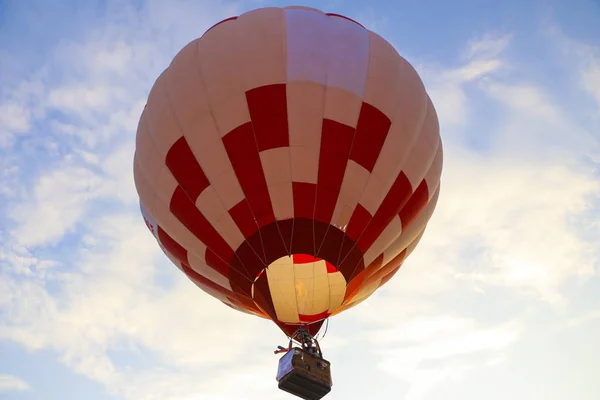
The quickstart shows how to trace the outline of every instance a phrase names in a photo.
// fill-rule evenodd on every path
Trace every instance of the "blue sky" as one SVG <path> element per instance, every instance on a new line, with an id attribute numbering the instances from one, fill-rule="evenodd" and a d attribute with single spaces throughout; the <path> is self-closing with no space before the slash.
<path id="1" fill-rule="evenodd" d="M 333 365 L 334 389 L 327 399 L 505 399 L 596 400 L 600 395 L 600 339 L 600 68 L 600 4 L 596 1 L 455 1 L 330 1 L 305 4 L 352 17 L 388 39 L 419 71 L 438 111 L 445 154 L 440 201 L 422 242 L 393 280 L 363 304 L 333 319 L 322 345 Z M 31 1 L 0 0 L 0 399 L 84 399 L 169 400 L 288 399 L 275 383 L 277 358 L 271 351 L 286 340 L 273 324 L 231 310 L 195 288 L 164 257 L 140 218 L 132 175 L 133 142 L 138 119 L 152 83 L 181 47 L 221 19 L 261 6 L 295 4 L 287 1 Z"/>

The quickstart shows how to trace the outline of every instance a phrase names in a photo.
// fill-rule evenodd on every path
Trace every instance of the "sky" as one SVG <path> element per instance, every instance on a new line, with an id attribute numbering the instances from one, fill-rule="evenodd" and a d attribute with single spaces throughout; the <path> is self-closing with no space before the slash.
<path id="1" fill-rule="evenodd" d="M 333 390 L 325 399 L 486 400 L 506 399 L 593 400 L 600 398 L 600 121 L 600 8 L 598 0 L 481 2 L 473 0 L 439 1 L 305 1 L 306 5 L 349 16 L 386 38 L 419 72 L 438 112 L 445 153 L 440 199 L 423 239 L 393 280 L 362 304 L 332 319 L 321 345 L 332 364 Z M 219 20 L 259 7 L 291 5 L 288 1 L 175 0 L 97 1 L 0 0 L 0 399 L 5 400 L 253 400 L 284 400 L 293 398 L 277 389 L 275 378 L 278 357 L 272 351 L 287 340 L 273 323 L 234 311 L 196 288 L 163 254 L 142 221 L 133 180 L 132 163 L 136 126 L 152 83 L 180 49 Z"/>

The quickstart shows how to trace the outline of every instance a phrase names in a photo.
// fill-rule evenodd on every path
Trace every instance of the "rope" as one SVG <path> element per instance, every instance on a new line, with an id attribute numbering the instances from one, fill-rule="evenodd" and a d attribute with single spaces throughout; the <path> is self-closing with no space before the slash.
<path id="1" fill-rule="evenodd" d="M 323 335 L 320 340 L 324 339 L 324 338 L 326 335 L 328 328 L 329 322 L 329 318 L 327 318 L 326 321 L 326 327 Z"/>

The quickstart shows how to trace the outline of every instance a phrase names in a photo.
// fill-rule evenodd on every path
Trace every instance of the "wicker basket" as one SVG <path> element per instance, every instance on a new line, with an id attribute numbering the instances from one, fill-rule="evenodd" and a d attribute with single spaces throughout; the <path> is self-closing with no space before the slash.
<path id="1" fill-rule="evenodd" d="M 306 400 L 319 400 L 331 391 L 332 382 L 329 362 L 300 348 L 293 348 L 280 359 L 277 379 L 279 382 L 279 388 L 283 390 Z"/>

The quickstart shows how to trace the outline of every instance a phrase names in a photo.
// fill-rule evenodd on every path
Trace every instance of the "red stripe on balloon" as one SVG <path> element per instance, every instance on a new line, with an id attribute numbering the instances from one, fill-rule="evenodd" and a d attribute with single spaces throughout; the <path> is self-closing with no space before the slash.
<path id="1" fill-rule="evenodd" d="M 401 210 L 399 214 L 400 218 L 402 222 L 402 228 L 403 230 L 411 224 L 420 212 L 424 209 L 428 202 L 429 198 L 429 192 L 427 183 L 424 179 L 419 185 L 408 201 Z"/>
<path id="2" fill-rule="evenodd" d="M 175 217 L 193 234 L 223 260 L 230 260 L 235 252 L 231 248 L 201 212 L 197 209 L 195 205 L 185 193 L 181 187 L 177 187 L 172 196 L 170 203 L 170 210 Z"/>
<path id="3" fill-rule="evenodd" d="M 315 233 L 312 222 L 316 198 L 317 185 L 309 183 L 297 182 L 292 183 L 294 210 L 294 215 L 296 219 L 292 225 L 292 233 L 290 242 L 292 248 L 298 246 L 298 242 L 303 243 L 306 253 L 314 253 L 316 249 L 314 237 Z M 300 225 L 296 224 L 297 218 L 303 218 L 304 220 Z"/>
<path id="4" fill-rule="evenodd" d="M 275 84 L 259 87 L 245 92 L 255 137 L 259 152 L 270 149 L 289 146 L 289 138 L 287 108 L 286 84 Z"/>
<path id="5" fill-rule="evenodd" d="M 330 314 L 326 311 L 323 312 L 318 314 L 311 315 L 299 314 L 299 316 L 300 322 L 307 323 L 311 323 L 322 320 L 328 318 Z"/>
<path id="6" fill-rule="evenodd" d="M 244 237 L 248 237 L 255 233 L 259 229 L 251 210 L 248 202 L 245 198 L 229 210 L 229 213 L 236 224 L 244 236 Z"/>
<path id="7" fill-rule="evenodd" d="M 160 243 L 165 249 L 171 255 L 176 259 L 182 263 L 188 264 L 189 262 L 187 256 L 187 250 L 182 246 L 178 243 L 159 226 L 157 227 L 158 235 L 158 239 Z"/>
<path id="8" fill-rule="evenodd" d="M 372 218 L 371 214 L 359 203 L 358 203 L 352 215 L 347 227 L 346 232 L 349 238 L 355 241 L 359 238 L 362 233 L 371 220 Z"/>
<path id="9" fill-rule="evenodd" d="M 167 154 L 165 163 L 174 177 L 190 199 L 194 203 L 205 188 L 211 185 L 209 181 L 191 150 L 185 138 L 181 137 L 172 145 Z"/>
<path id="10" fill-rule="evenodd" d="M 318 174 L 314 219 L 324 222 L 330 223 L 334 211 L 341 187 L 347 164 L 355 129 L 351 127 L 329 119 L 323 119 Z"/>
<path id="11" fill-rule="evenodd" d="M 294 209 L 294 217 L 312 218 L 314 213 L 314 206 L 316 198 L 316 193 L 317 187 L 315 184 L 300 182 L 292 182 Z"/>
<path id="12" fill-rule="evenodd" d="M 390 128 L 391 124 L 391 120 L 381 111 L 368 103 L 363 103 L 361 109 L 352 146 L 352 150 L 350 154 L 350 159 L 362 166 L 370 172 L 372 172 Z"/>
<path id="13" fill-rule="evenodd" d="M 223 275 L 227 277 L 229 269 L 229 264 L 219 257 L 211 248 L 207 247 L 205 251 L 205 260 L 206 264 Z"/>
<path id="14" fill-rule="evenodd" d="M 326 261 L 326 268 L 328 273 L 334 273 L 338 271 L 336 267 L 332 264 L 330 262 Z"/>
<path id="15" fill-rule="evenodd" d="M 237 177 L 251 209 L 259 228 L 275 220 L 274 214 L 267 185 L 258 150 L 256 144 L 251 121 L 234 129 L 223 137 L 223 141 Z"/>
<path id="16" fill-rule="evenodd" d="M 401 171 L 370 222 L 358 240 L 357 244 L 363 252 L 366 252 L 392 220 L 400 211 L 412 194 L 412 188 L 410 182 L 404 173 Z"/>
<path id="17" fill-rule="evenodd" d="M 337 268 L 332 264 L 328 261 L 321 258 L 306 254 L 293 254 L 292 258 L 294 264 L 298 265 L 303 264 L 308 264 L 316 262 L 324 261 L 326 265 L 327 271 L 328 273 L 332 273 L 337 272 Z"/>

